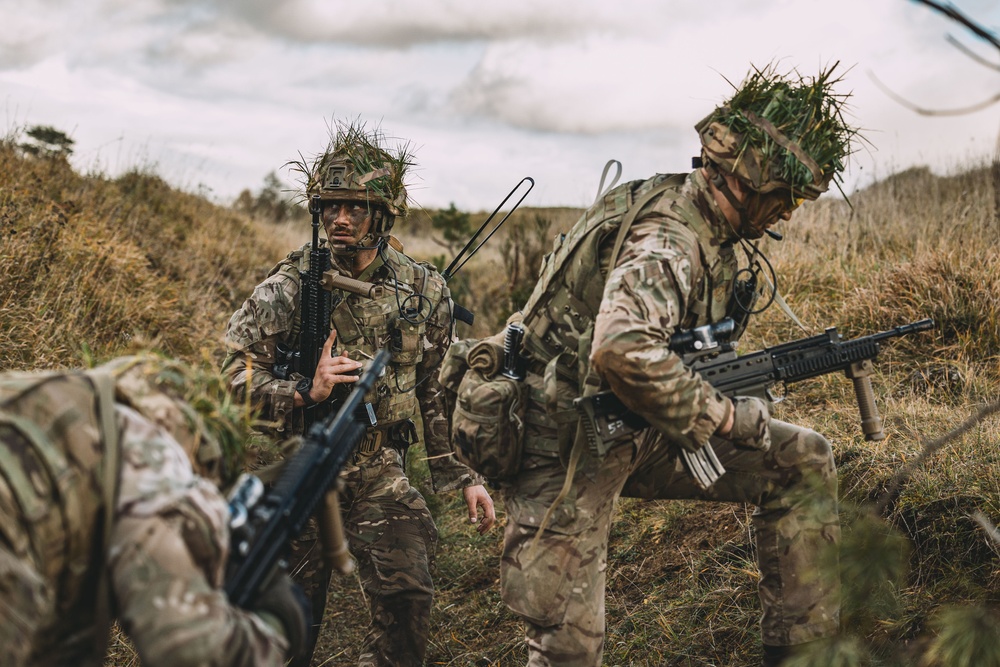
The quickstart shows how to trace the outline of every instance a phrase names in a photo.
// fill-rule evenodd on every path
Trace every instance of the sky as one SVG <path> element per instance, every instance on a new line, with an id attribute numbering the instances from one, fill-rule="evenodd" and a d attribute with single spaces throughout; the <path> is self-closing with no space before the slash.
<path id="1" fill-rule="evenodd" d="M 868 139 L 850 159 L 844 187 L 848 192 L 910 166 L 929 165 L 936 173 L 950 173 L 991 159 L 1000 129 L 1000 104 L 960 116 L 922 117 L 890 98 L 875 80 L 916 105 L 937 109 L 967 107 L 1000 92 L 1000 70 L 982 65 L 948 41 L 949 35 L 981 59 L 1000 64 L 1000 53 L 962 27 L 913 0 L 726 0 L 711 4 L 687 0 L 363 0 L 0 0 L 0 92 L 5 134 L 36 125 L 56 126 L 75 140 L 73 163 L 81 172 L 114 176 L 130 169 L 152 169 L 173 185 L 229 204 L 242 189 L 260 190 L 269 171 L 292 187 L 296 184 L 285 163 L 324 149 L 332 119 L 359 119 L 410 145 L 419 164 L 411 178 L 409 193 L 417 206 L 492 210 L 525 175 L 536 182 L 524 205 L 585 207 L 594 200 L 606 161 L 620 160 L 625 180 L 688 169 L 699 148 L 693 126 L 731 93 L 752 67 L 776 62 L 779 69 L 813 75 L 837 62 L 844 77 L 837 91 L 851 94 L 850 117 Z M 957 8 L 991 31 L 1000 26 L 1000 0 L 956 0 Z"/>

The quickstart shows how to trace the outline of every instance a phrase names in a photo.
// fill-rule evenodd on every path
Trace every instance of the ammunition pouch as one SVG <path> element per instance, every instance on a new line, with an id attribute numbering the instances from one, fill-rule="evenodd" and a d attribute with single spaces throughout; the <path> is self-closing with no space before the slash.
<path id="1" fill-rule="evenodd" d="M 524 421 L 526 402 L 526 385 L 522 382 L 500 375 L 488 377 L 476 370 L 469 369 L 459 385 L 457 401 L 453 414 L 452 435 L 454 453 L 460 461 L 491 481 L 498 481 L 515 475 L 520 467 L 524 437 Z"/>
<path id="2" fill-rule="evenodd" d="M 528 389 L 524 382 L 506 377 L 499 372 L 502 359 L 502 349 L 496 340 L 502 334 L 480 342 L 460 341 L 452 345 L 445 358 L 439 377 L 444 387 L 454 395 L 455 404 L 452 416 L 452 449 L 458 460 L 491 481 L 497 482 L 515 475 L 520 468 L 525 432 L 525 412 Z"/>

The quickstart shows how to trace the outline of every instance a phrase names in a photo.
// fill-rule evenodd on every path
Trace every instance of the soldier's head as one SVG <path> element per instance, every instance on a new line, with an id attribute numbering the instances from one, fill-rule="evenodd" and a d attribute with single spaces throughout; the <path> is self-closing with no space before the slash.
<path id="1" fill-rule="evenodd" d="M 408 143 L 391 146 L 380 128 L 368 129 L 363 123 L 334 121 L 329 142 L 325 150 L 314 158 L 310 164 L 292 163 L 294 169 L 304 177 L 306 198 L 317 194 L 323 207 L 322 219 L 333 252 L 342 255 L 354 254 L 361 249 L 374 247 L 389 235 L 397 218 L 407 215 L 408 199 L 405 180 L 408 171 L 414 164 Z"/>
<path id="2" fill-rule="evenodd" d="M 117 358 L 104 366 L 115 378 L 116 401 L 131 407 L 147 419 L 168 431 L 186 452 L 196 473 L 224 488 L 230 485 L 244 469 L 245 446 L 250 430 L 252 416 L 245 407 L 234 403 L 228 392 L 225 378 L 211 370 L 153 354 Z"/>
<path id="3" fill-rule="evenodd" d="M 792 212 L 805 200 L 814 200 L 834 183 L 839 186 L 847 157 L 853 150 L 852 143 L 859 131 L 844 120 L 846 102 L 850 95 L 835 93 L 832 87 L 841 80 L 834 76 L 835 64 L 814 77 L 804 77 L 795 72 L 780 75 L 773 64 L 763 69 L 754 68 L 730 98 L 696 125 L 702 146 L 702 165 L 712 184 L 732 207 L 739 218 L 733 229 L 743 238 L 760 238 L 768 227 L 783 219 L 790 219 Z"/>

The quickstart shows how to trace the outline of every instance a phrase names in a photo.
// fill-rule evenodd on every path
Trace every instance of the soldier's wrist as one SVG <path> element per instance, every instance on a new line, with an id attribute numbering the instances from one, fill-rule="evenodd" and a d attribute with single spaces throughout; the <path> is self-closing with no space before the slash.
<path id="1" fill-rule="evenodd" d="M 303 378 L 295 384 L 295 389 L 301 398 L 304 407 L 309 408 L 315 405 L 318 402 L 312 398 L 311 392 L 313 383 L 312 378 Z"/>

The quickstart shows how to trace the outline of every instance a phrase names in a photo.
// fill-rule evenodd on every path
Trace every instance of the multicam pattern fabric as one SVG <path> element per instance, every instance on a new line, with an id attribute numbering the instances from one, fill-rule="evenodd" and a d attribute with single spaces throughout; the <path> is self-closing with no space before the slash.
<path id="1" fill-rule="evenodd" d="M 731 402 L 683 365 L 667 348 L 672 332 L 721 320 L 728 310 L 736 263 L 731 247 L 735 235 L 708 192 L 704 179 L 696 172 L 646 205 L 635 221 L 615 266 L 608 270 L 614 233 L 605 232 L 594 266 L 586 266 L 575 253 L 552 256 L 567 269 L 561 276 L 559 266 L 546 267 L 553 280 L 536 288 L 524 315 L 535 327 L 531 357 L 528 452 L 518 476 L 501 490 L 509 513 L 501 565 L 502 595 L 508 606 L 525 620 L 530 665 L 600 665 L 604 639 L 604 594 L 608 531 L 616 497 L 684 498 L 753 503 L 761 575 L 762 635 L 766 645 L 796 644 L 834 634 L 839 626 L 839 582 L 835 571 L 823 569 L 839 539 L 836 472 L 829 442 L 810 430 L 770 419 L 771 447 L 765 451 L 743 449 L 712 435 L 729 413 Z M 565 499 L 555 508 L 536 546 L 531 545 L 566 478 L 565 455 L 575 436 L 576 423 L 559 423 L 560 411 L 592 381 L 599 390 L 609 388 L 653 426 L 628 443 L 614 447 L 602 459 L 586 455 Z M 685 471 L 677 451 L 711 442 L 727 472 L 707 493 Z M 590 372 L 584 362 L 578 372 L 555 356 L 592 349 Z M 545 403 L 548 380 L 536 371 L 556 364 L 558 401 Z M 590 298 L 580 276 L 589 270 L 604 289 Z M 593 331 L 592 346 L 579 342 L 579 332 Z M 623 186 L 639 192 L 657 180 Z M 594 223 L 589 211 L 578 225 Z M 538 318 L 539 303 L 550 315 Z"/>
<path id="2" fill-rule="evenodd" d="M 451 341 L 453 303 L 443 279 L 433 267 L 416 262 L 400 252 L 386 248 L 387 263 L 379 258 L 358 278 L 385 287 L 384 296 L 375 300 L 336 291 L 331 326 L 338 331 L 337 351 L 358 360 L 370 359 L 380 349 L 390 347 L 391 329 L 397 328 L 402 342 L 386 372 L 366 398 L 372 402 L 380 426 L 416 418 L 418 411 L 424 424 L 424 439 L 435 493 L 481 483 L 481 479 L 452 456 L 448 437 L 449 421 L 445 398 L 436 375 Z M 307 268 L 308 244 L 277 266 L 230 319 L 225 339 L 230 350 L 223 368 L 230 378 L 233 391 L 243 400 L 248 383 L 253 400 L 261 405 L 264 419 L 272 423 L 276 434 L 295 434 L 302 429 L 301 411 L 293 410 L 294 386 L 300 374 L 284 381 L 272 375 L 279 344 L 295 348 L 294 336 L 298 319 L 299 273 Z M 399 306 L 416 290 L 428 298 L 421 307 L 422 316 L 430 312 L 426 320 L 416 326 L 399 318 Z M 402 286 L 398 294 L 391 286 L 397 282 Z"/>
<path id="3" fill-rule="evenodd" d="M 390 248 L 358 278 L 384 287 L 384 297 L 375 300 L 336 292 L 331 325 L 338 333 L 337 350 L 359 361 L 390 345 L 391 329 L 398 328 L 401 342 L 387 372 L 367 397 L 372 403 L 381 427 L 420 417 L 434 492 L 442 492 L 482 483 L 482 479 L 455 459 L 450 449 L 448 409 L 436 374 L 451 341 L 452 305 L 445 283 L 436 271 Z M 372 621 L 358 665 L 421 665 L 426 645 L 433 589 L 430 568 L 438 535 L 424 499 L 406 478 L 401 455 L 411 443 L 397 438 L 367 456 L 359 456 L 341 472 L 345 487 L 341 504 L 350 550 L 358 562 L 362 585 L 372 610 Z M 298 317 L 299 273 L 306 268 L 308 245 L 278 265 L 230 320 L 226 338 L 231 350 L 224 367 L 231 379 L 233 391 L 242 396 L 249 385 L 253 400 L 260 403 L 279 433 L 301 430 L 301 411 L 292 409 L 295 379 L 281 381 L 272 375 L 278 343 L 294 346 L 293 334 Z M 313 601 L 314 611 L 323 609 L 328 578 L 317 546 L 315 531 L 309 531 L 293 544 L 292 573 Z M 421 306 L 431 315 L 417 326 L 399 319 L 399 303 L 414 292 L 422 293 L 430 300 Z M 399 281 L 400 294 L 392 288 Z"/>
<path id="4" fill-rule="evenodd" d="M 109 444 L 122 450 L 119 484 L 108 553 L 100 553 L 102 505 L 110 495 L 103 487 L 101 471 L 107 445 L 100 428 L 93 389 L 81 374 L 49 374 L 25 393 L 25 377 L 0 376 L 0 441 L 7 454 L 0 463 L 0 635 L 7 665 L 100 664 L 104 652 L 95 642 L 107 629 L 96 627 L 100 572 L 107 566 L 119 620 L 133 640 L 143 665 L 212 664 L 241 665 L 283 665 L 287 644 L 282 634 L 253 614 L 231 606 L 220 588 L 228 550 L 227 507 L 215 486 L 194 475 L 184 449 L 170 435 L 123 405 L 114 406 L 120 440 Z M 20 480 L 31 480 L 31 487 L 22 486 Z"/>

